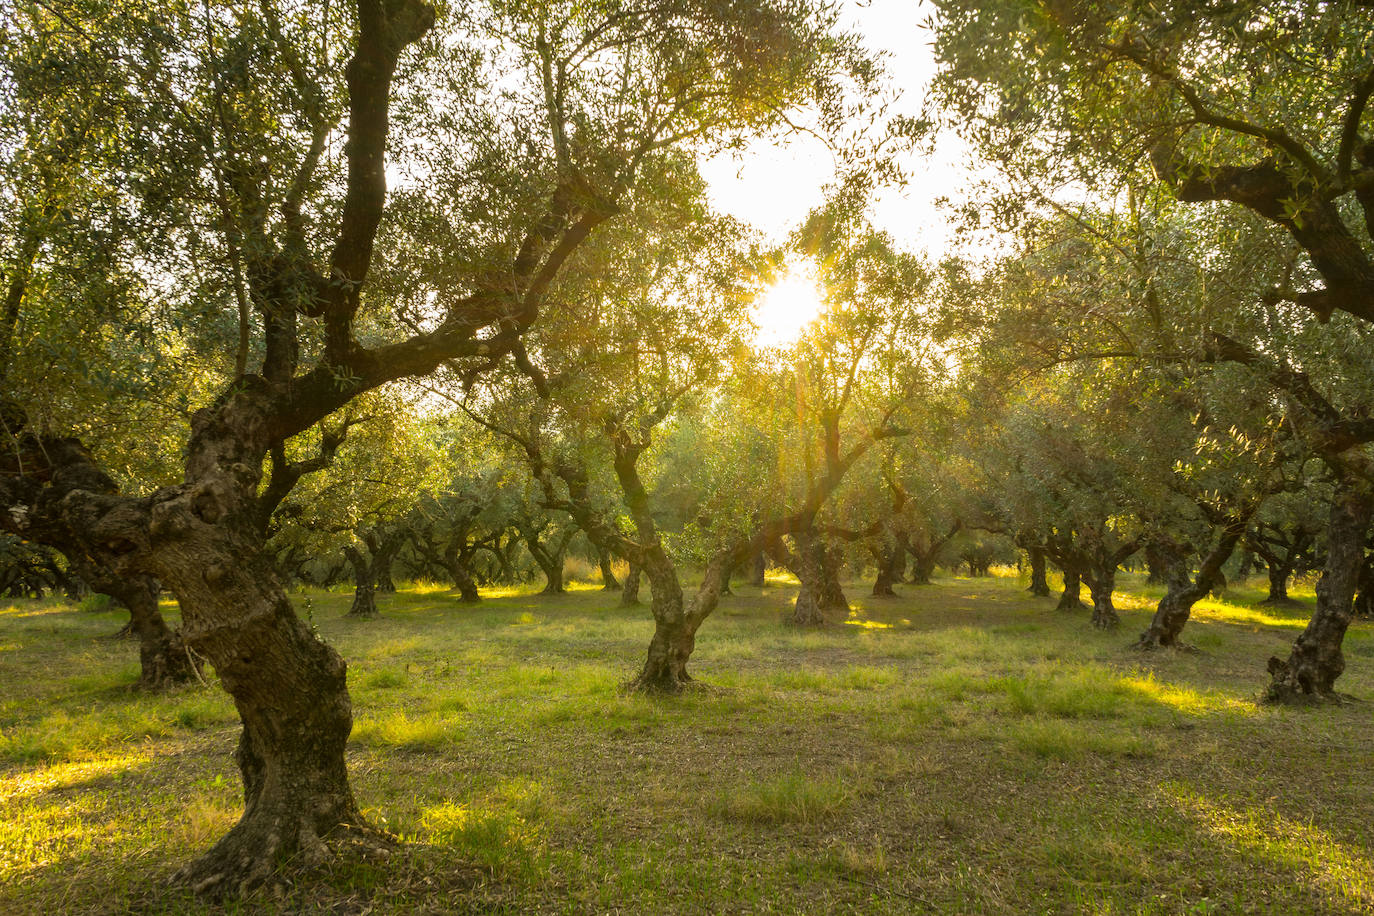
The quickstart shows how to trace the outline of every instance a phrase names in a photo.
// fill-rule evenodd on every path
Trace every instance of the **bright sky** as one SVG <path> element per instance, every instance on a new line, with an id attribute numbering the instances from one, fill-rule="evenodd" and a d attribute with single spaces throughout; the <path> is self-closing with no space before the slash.
<path id="1" fill-rule="evenodd" d="M 800 135 L 782 144 L 756 142 L 739 154 L 722 154 L 702 164 L 714 206 L 760 228 L 778 241 L 822 200 L 822 187 L 833 175 L 833 159 L 819 139 Z M 888 190 L 875 202 L 873 218 L 877 226 L 890 232 L 901 246 L 939 258 L 949 247 L 951 234 L 934 201 L 942 195 L 956 195 L 969 178 L 969 153 L 955 137 L 942 137 L 931 158 L 914 158 L 906 162 L 911 180 L 905 188 Z M 918 114 L 935 68 L 929 33 L 921 27 L 932 11 L 922 0 L 846 0 L 845 23 L 861 33 L 872 50 L 888 53 L 887 65 L 892 81 L 903 92 L 894 109 L 902 113 Z"/>
<path id="2" fill-rule="evenodd" d="M 833 157 L 818 139 L 802 135 L 781 143 L 756 142 L 738 154 L 722 154 L 701 165 L 715 207 L 757 227 L 778 242 L 822 201 L 823 185 L 834 176 Z M 914 157 L 905 164 L 910 178 L 907 186 L 879 193 L 871 215 L 876 226 L 890 233 L 900 247 L 926 254 L 934 262 L 950 250 L 953 235 L 936 202 L 942 195 L 957 198 L 971 179 L 971 155 L 955 136 L 942 136 L 931 157 Z M 902 94 L 893 108 L 897 113 L 918 114 L 935 69 L 930 33 L 922 27 L 932 10 L 923 0 L 846 0 L 845 24 L 861 32 L 871 50 L 886 52 L 889 75 Z M 814 279 L 793 270 L 762 298 L 754 316 L 760 327 L 757 342 L 769 345 L 790 344 L 819 310 Z"/>
<path id="3" fill-rule="evenodd" d="M 756 347 L 787 347 L 794 343 L 808 324 L 818 316 L 822 306 L 815 273 L 804 264 L 792 264 L 784 275 L 759 297 L 753 307 L 753 315 L 757 328 L 754 340 Z"/>

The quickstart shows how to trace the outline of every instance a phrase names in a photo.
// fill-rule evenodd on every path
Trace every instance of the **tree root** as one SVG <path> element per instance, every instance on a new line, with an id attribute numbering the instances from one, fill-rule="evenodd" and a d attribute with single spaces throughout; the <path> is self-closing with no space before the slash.
<path id="1" fill-rule="evenodd" d="M 653 676 L 642 673 L 621 686 L 621 693 L 625 695 L 635 694 L 661 697 L 680 696 L 687 693 L 708 692 L 710 688 L 684 672 L 680 677 L 674 677 L 665 673 Z"/>
<path id="2" fill-rule="evenodd" d="M 1315 706 L 1363 704 L 1359 698 L 1333 690 L 1312 689 L 1314 680 L 1309 669 L 1296 670 L 1289 662 L 1277 657 L 1271 657 L 1267 667 L 1272 679 L 1260 699 L 1261 705 Z"/>
<path id="3" fill-rule="evenodd" d="M 1170 650 L 1181 653 L 1192 654 L 1201 654 L 1202 650 L 1193 645 L 1177 641 L 1167 644 L 1151 638 L 1147 634 L 1142 636 L 1137 641 L 1127 646 L 1128 649 L 1141 652 L 1148 652 Z"/>
<path id="4" fill-rule="evenodd" d="M 1333 691 L 1326 693 L 1307 693 L 1288 684 L 1275 681 L 1269 685 L 1260 699 L 1261 705 L 1277 705 L 1306 707 L 1337 706 L 1362 703 L 1363 701 L 1351 695 Z"/>
<path id="5" fill-rule="evenodd" d="M 344 859 L 383 859 L 390 856 L 398 841 L 395 836 L 367 825 L 340 825 L 321 838 L 306 821 L 297 825 L 295 842 L 288 845 L 282 823 L 276 822 L 269 828 L 243 828 L 243 821 L 205 855 L 185 866 L 172 876 L 170 884 L 189 890 L 198 897 L 217 902 L 241 898 L 261 888 L 285 889 L 301 873 L 333 865 Z"/>

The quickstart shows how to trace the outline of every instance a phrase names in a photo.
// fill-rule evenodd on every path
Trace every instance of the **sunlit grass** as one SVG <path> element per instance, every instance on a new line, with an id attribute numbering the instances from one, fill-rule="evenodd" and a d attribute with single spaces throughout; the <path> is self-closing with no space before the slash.
<path id="1" fill-rule="evenodd" d="M 354 724 L 351 740 L 367 745 L 408 749 L 436 749 L 458 740 L 462 731 L 460 721 L 454 718 L 438 719 L 428 717 L 412 718 L 404 713 L 397 712 L 380 717 L 362 716 Z"/>
<path id="2" fill-rule="evenodd" d="M 816 777 L 797 772 L 791 772 L 734 788 L 723 789 L 712 801 L 708 809 L 719 817 L 770 824 L 791 823 L 810 823 L 837 815 L 854 800 L 854 792 L 841 780 L 834 777 Z"/>
<path id="3" fill-rule="evenodd" d="M 652 626 L 647 607 L 625 609 L 595 581 L 561 596 L 538 596 L 539 582 L 485 593 L 476 607 L 434 584 L 379 598 L 379 620 L 345 620 L 350 592 L 305 591 L 315 627 L 347 659 L 356 726 L 348 746 L 355 791 L 368 820 L 407 839 L 385 863 L 338 865 L 301 883 L 288 902 L 258 896 L 243 911 L 678 912 L 682 911 L 911 913 L 916 898 L 934 912 L 1343 912 L 1369 909 L 1374 802 L 1357 777 L 1374 757 L 1374 719 L 1360 706 L 1294 712 L 1257 706 L 1267 656 L 1281 652 L 1307 611 L 1248 607 L 1246 586 L 1201 605 L 1183 637 L 1204 652 L 1139 654 L 1127 648 L 1154 608 L 1137 575 L 1121 575 L 1122 629 L 1107 634 L 1024 593 L 1025 580 L 1010 574 L 899 588 L 897 599 L 856 599 L 856 624 L 803 631 L 781 625 L 796 586 L 777 576 L 764 589 L 740 583 L 699 635 L 690 670 L 705 689 L 665 700 L 621 691 L 642 663 Z M 237 715 L 223 692 L 196 686 L 161 698 L 134 693 L 136 644 L 104 639 L 123 622 L 120 614 L 17 601 L 28 615 L 1 615 L 0 692 L 0 913 L 105 912 L 116 899 L 152 900 L 151 912 L 204 912 L 202 905 L 166 890 L 165 876 L 232 826 L 242 803 L 233 763 Z M 1345 691 L 1374 695 L 1367 626 L 1357 623 L 1348 637 Z M 1193 803 L 1159 791 L 1160 784 L 1185 786 Z"/>
<path id="4" fill-rule="evenodd" d="M 1259 716 L 1259 707 L 1251 700 L 1221 691 L 1199 689 L 1160 681 L 1153 673 L 1123 677 L 1120 682 L 1125 687 L 1156 703 L 1164 704 L 1173 709 L 1192 716 L 1199 716 L 1220 712 L 1249 717 Z"/>
<path id="5" fill-rule="evenodd" d="M 1310 609 L 1305 608 L 1287 613 L 1277 610 L 1253 606 L 1243 606 L 1214 600 L 1199 603 L 1194 609 L 1199 618 L 1255 627 L 1259 626 L 1290 629 L 1301 629 L 1306 626 L 1311 613 Z"/>
<path id="6" fill-rule="evenodd" d="M 1206 831 L 1246 855 L 1309 877 L 1332 903 L 1343 902 L 1365 912 L 1374 909 L 1374 863 L 1367 849 L 1356 849 L 1332 836 L 1330 832 L 1311 823 L 1294 820 L 1273 810 L 1229 803 L 1194 791 L 1185 783 L 1169 782 L 1160 787 L 1168 798 L 1200 823 Z"/>
<path id="7" fill-rule="evenodd" d="M 103 778 L 118 777 L 127 771 L 150 761 L 149 755 L 141 753 L 107 755 L 98 759 L 55 764 L 40 768 L 18 770 L 0 778 L 0 801 L 6 802 L 46 793 Z"/>

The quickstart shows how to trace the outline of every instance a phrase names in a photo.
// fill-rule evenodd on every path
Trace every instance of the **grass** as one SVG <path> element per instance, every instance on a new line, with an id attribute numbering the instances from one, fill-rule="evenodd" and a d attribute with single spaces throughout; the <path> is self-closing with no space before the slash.
<path id="1" fill-rule="evenodd" d="M 752 781 L 742 787 L 724 789 L 708 808 L 714 815 L 737 820 L 766 824 L 796 823 L 805 824 L 827 819 L 843 810 L 853 799 L 853 793 L 843 780 L 833 777 L 815 778 L 800 772 L 790 772 L 762 780 Z"/>
<path id="2" fill-rule="evenodd" d="M 795 587 L 781 580 L 727 599 L 700 633 L 692 672 L 711 689 L 668 700 L 622 695 L 652 632 L 646 610 L 619 609 L 618 596 L 583 587 L 555 599 L 506 588 L 471 608 L 433 585 L 382 598 L 380 620 L 346 620 L 347 593 L 308 592 L 312 621 L 347 660 L 356 721 L 348 752 L 355 790 L 368 819 L 405 840 L 384 862 L 346 857 L 236 905 L 239 912 L 746 913 L 1374 913 L 1374 798 L 1364 777 L 1374 756 L 1374 713 L 1369 705 L 1295 710 L 1256 706 L 1268 655 L 1284 653 L 1310 609 L 1254 607 L 1263 592 L 1240 588 L 1200 605 L 1185 637 L 1202 651 L 1138 654 L 1125 647 L 1146 624 L 1154 593 L 1122 575 L 1122 631 L 1093 632 L 1084 614 L 1060 614 L 1013 578 L 950 579 L 888 599 L 867 598 L 855 582 L 853 618 L 817 633 L 787 629 L 779 622 Z M 203 912 L 205 905 L 166 888 L 165 878 L 234 824 L 241 800 L 233 756 L 238 721 L 227 695 L 200 686 L 157 697 L 135 694 L 136 645 L 107 639 L 123 622 L 111 609 L 18 601 L 0 612 L 0 913 Z M 1374 633 L 1359 623 L 1348 634 L 1343 691 L 1374 698 Z"/>

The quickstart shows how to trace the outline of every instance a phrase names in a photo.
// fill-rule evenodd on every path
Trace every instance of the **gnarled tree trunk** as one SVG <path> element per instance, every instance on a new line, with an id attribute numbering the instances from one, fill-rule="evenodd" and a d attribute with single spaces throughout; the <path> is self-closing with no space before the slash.
<path id="1" fill-rule="evenodd" d="M 1150 625 L 1136 643 L 1136 648 L 1144 650 L 1181 645 L 1179 637 L 1190 616 L 1193 605 L 1213 591 L 1223 580 L 1222 568 L 1244 535 L 1249 514 L 1245 513 L 1226 520 L 1214 545 L 1202 559 L 1196 577 L 1192 575 L 1188 565 L 1189 551 L 1180 545 L 1171 543 L 1156 544 L 1156 555 L 1160 560 L 1167 587 Z"/>
<path id="2" fill-rule="evenodd" d="M 766 585 L 767 560 L 765 551 L 761 549 L 753 555 L 751 572 L 750 585 L 761 588 Z"/>
<path id="3" fill-rule="evenodd" d="M 639 606 L 639 595 L 641 580 L 641 570 L 639 565 L 633 561 L 629 561 L 629 567 L 622 591 L 621 606 Z"/>
<path id="4" fill-rule="evenodd" d="M 477 585 L 470 572 L 466 563 L 460 561 L 450 566 L 450 574 L 460 595 L 460 602 L 468 604 L 475 604 L 480 603 L 481 599 Z"/>
<path id="5" fill-rule="evenodd" d="M 1268 595 L 1261 603 L 1272 605 L 1291 605 L 1298 604 L 1288 595 L 1288 583 L 1294 572 L 1294 566 L 1277 561 L 1267 562 L 1267 573 L 1269 586 Z"/>
<path id="6" fill-rule="evenodd" d="M 876 575 L 872 593 L 873 597 L 895 597 L 894 584 L 899 581 L 905 569 L 899 568 L 899 563 L 904 567 L 907 547 L 894 534 L 883 540 L 882 546 L 872 549 L 876 567 Z"/>
<path id="7" fill-rule="evenodd" d="M 343 550 L 354 572 L 355 591 L 353 601 L 346 616 L 354 618 L 371 619 L 379 615 L 376 599 L 377 585 L 374 575 L 374 567 L 367 557 L 353 545 L 348 545 Z"/>
<path id="8" fill-rule="evenodd" d="M 1052 594 L 1047 580 L 1045 551 L 1042 547 L 1033 545 L 1027 549 L 1031 572 L 1031 581 L 1028 589 L 1035 597 L 1048 597 Z"/>
<path id="9" fill-rule="evenodd" d="M 1061 569 L 1063 580 L 1063 588 L 1055 609 L 1062 611 L 1075 611 L 1082 610 L 1086 607 L 1081 599 L 1082 572 L 1075 566 L 1061 564 Z"/>
<path id="10" fill-rule="evenodd" d="M 694 649 L 696 632 L 699 622 L 694 622 L 686 612 L 683 592 L 673 564 L 661 550 L 649 549 L 642 566 L 649 579 L 651 594 L 651 611 L 655 624 L 645 663 L 639 674 L 627 687 L 631 690 L 656 693 L 678 693 L 693 680 L 687 671 L 687 663 Z"/>
<path id="11" fill-rule="evenodd" d="M 1107 562 L 1095 563 L 1087 582 L 1092 600 L 1092 611 L 1091 622 L 1094 627 L 1100 629 L 1113 629 L 1120 624 L 1120 618 L 1113 604 L 1113 597 L 1116 574 L 1116 566 Z"/>
<path id="12" fill-rule="evenodd" d="M 199 678 L 199 667 L 179 633 L 169 628 L 157 605 L 158 589 L 154 579 L 145 575 L 125 579 L 100 577 L 93 579 L 92 584 L 102 592 L 116 598 L 130 610 L 132 631 L 138 636 L 140 652 L 140 678 L 136 685 L 140 690 L 157 691 L 193 682 Z"/>
<path id="13" fill-rule="evenodd" d="M 459 594 L 461 603 L 474 604 L 481 602 L 480 595 L 471 571 L 471 563 L 476 551 L 476 546 L 467 545 L 464 539 L 454 538 L 445 549 L 443 557 L 445 567 Z"/>
<path id="14" fill-rule="evenodd" d="M 539 539 L 544 528 L 531 525 L 522 526 L 522 533 L 528 551 L 546 578 L 546 584 L 539 594 L 544 595 L 560 595 L 565 593 L 564 582 L 564 559 L 569 543 L 576 532 L 576 528 L 568 528 L 562 535 L 544 542 Z"/>
<path id="15" fill-rule="evenodd" d="M 1357 590 L 1354 606 L 1354 612 L 1357 617 L 1366 618 L 1374 617 L 1374 553 L 1367 553 L 1358 579 Z"/>
<path id="16" fill-rule="evenodd" d="M 1338 479 L 1330 511 L 1327 533 L 1326 563 L 1316 588 L 1317 598 L 1316 609 L 1303 633 L 1299 635 L 1287 660 L 1272 657 L 1269 662 L 1271 681 L 1263 698 L 1268 702 L 1294 702 L 1320 698 L 1337 699 L 1333 686 L 1345 668 L 1341 643 L 1354 613 L 1354 597 L 1364 563 L 1364 543 L 1374 509 L 1374 489 L 1369 482 L 1347 472 Z"/>
<path id="17" fill-rule="evenodd" d="M 140 676 L 135 688 L 147 691 L 158 691 L 190 683 L 199 679 L 200 668 L 180 634 L 168 626 L 158 607 L 159 586 L 156 579 L 146 573 L 126 571 L 121 573 L 105 567 L 80 546 L 74 539 L 66 544 L 64 553 L 78 574 L 98 592 L 110 596 L 124 605 L 130 612 L 130 622 L 115 637 L 133 636 L 138 638 L 140 653 Z"/>
<path id="18" fill-rule="evenodd" d="M 786 622 L 800 626 L 816 626 L 825 624 L 830 615 L 848 616 L 850 607 L 838 578 L 839 567 L 838 556 L 829 547 L 823 538 L 809 531 L 795 532 L 796 552 L 785 555 L 800 583 L 800 588 L 794 604 L 793 612 Z"/>
<path id="19" fill-rule="evenodd" d="M 962 530 L 962 522 L 956 521 L 944 535 L 938 536 L 932 533 L 927 534 L 925 542 L 919 545 L 908 539 L 908 551 L 911 555 L 912 561 L 910 584 L 919 585 L 930 585 L 940 555 L 945 546 Z"/>
<path id="20" fill-rule="evenodd" d="M 603 547 L 598 547 L 597 551 L 600 574 L 603 582 L 602 591 L 619 591 L 622 587 L 615 575 L 612 568 L 612 560 L 610 551 Z"/>
<path id="21" fill-rule="evenodd" d="M 936 572 L 936 552 L 923 554 L 915 552 L 911 559 L 911 579 L 906 581 L 911 585 L 930 585 L 930 579 Z"/>

